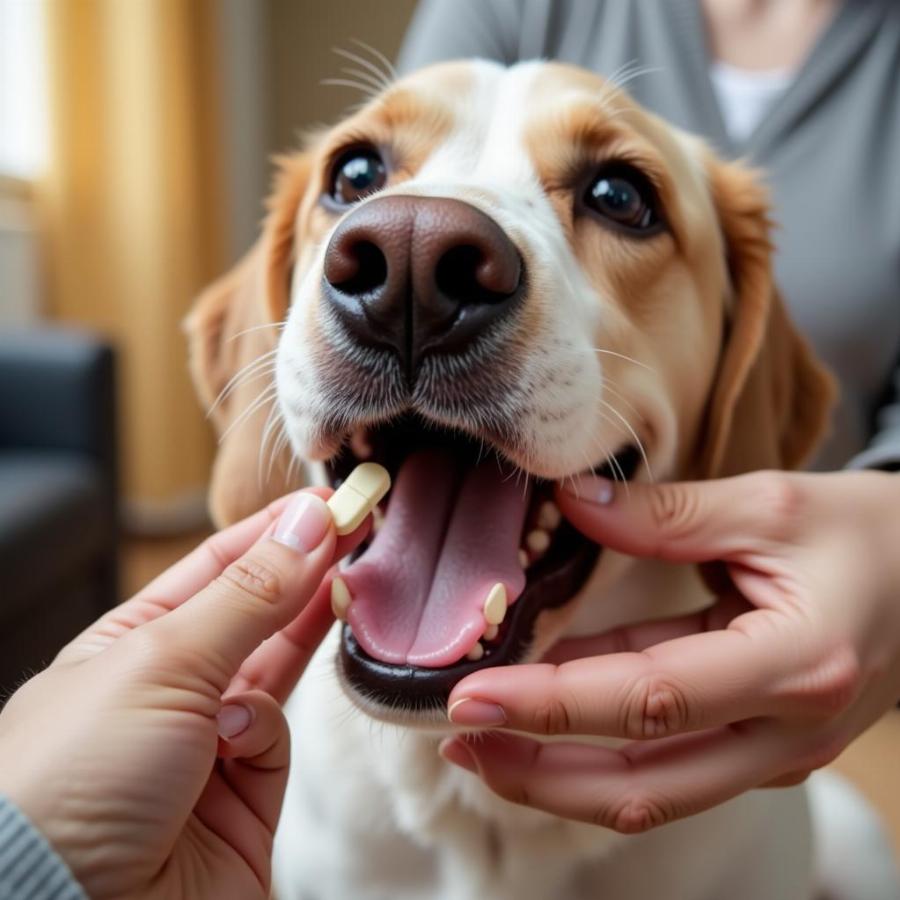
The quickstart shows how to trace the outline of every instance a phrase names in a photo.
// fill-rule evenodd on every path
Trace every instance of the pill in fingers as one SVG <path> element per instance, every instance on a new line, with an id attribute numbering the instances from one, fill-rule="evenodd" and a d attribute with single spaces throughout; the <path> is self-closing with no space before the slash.
<path id="1" fill-rule="evenodd" d="M 352 533 L 374 509 L 390 488 L 391 482 L 388 470 L 376 463 L 366 462 L 356 467 L 327 502 L 332 514 L 337 535 L 346 535 Z"/>

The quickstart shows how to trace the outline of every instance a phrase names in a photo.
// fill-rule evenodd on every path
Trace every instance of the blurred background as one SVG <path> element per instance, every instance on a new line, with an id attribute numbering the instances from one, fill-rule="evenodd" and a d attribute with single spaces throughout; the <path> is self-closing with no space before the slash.
<path id="1" fill-rule="evenodd" d="M 360 97 L 352 88 L 321 84 L 351 65 L 331 48 L 358 51 L 357 39 L 393 59 L 416 3 L 410 0 L 0 0 L 0 695 L 52 658 L 59 646 L 117 600 L 130 594 L 209 533 L 204 495 L 215 442 L 189 381 L 181 322 L 198 290 L 233 264 L 255 240 L 271 172 L 270 156 L 295 147 L 303 129 L 335 120 Z M 848 750 L 837 763 L 881 807 L 900 848 L 900 775 L 896 767 L 900 715 L 887 717 Z"/>
<path id="2" fill-rule="evenodd" d="M 207 534 L 206 489 L 215 441 L 189 380 L 181 323 L 197 292 L 241 257 L 257 236 L 272 170 L 271 155 L 297 147 L 304 129 L 335 120 L 360 97 L 355 89 L 321 82 L 344 77 L 350 63 L 333 49 L 360 50 L 357 39 L 392 58 L 414 8 L 414 0 L 308 2 L 304 0 L 0 0 L 0 630 L 0 693 L 52 658 L 58 648 L 88 622 L 142 585 Z"/>
<path id="3" fill-rule="evenodd" d="M 414 0 L 330 0 L 0 0 L 0 327 L 48 320 L 87 327 L 109 337 L 118 352 L 118 404 L 123 522 L 134 530 L 164 531 L 200 520 L 212 447 L 209 432 L 189 384 L 179 324 L 198 290 L 237 260 L 255 239 L 270 175 L 270 154 L 297 146 L 300 129 L 334 119 L 359 96 L 347 87 L 321 85 L 350 64 L 331 48 L 355 49 L 352 39 L 362 39 L 392 58 L 414 7 Z"/>

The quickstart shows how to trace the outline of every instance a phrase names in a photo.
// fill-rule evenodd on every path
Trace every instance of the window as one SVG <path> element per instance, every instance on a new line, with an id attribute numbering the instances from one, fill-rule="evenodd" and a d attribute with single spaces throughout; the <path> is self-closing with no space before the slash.
<path id="1" fill-rule="evenodd" d="M 43 0 L 0 0 L 0 175 L 28 181 L 43 173 L 48 157 L 48 138 L 44 18 Z"/>

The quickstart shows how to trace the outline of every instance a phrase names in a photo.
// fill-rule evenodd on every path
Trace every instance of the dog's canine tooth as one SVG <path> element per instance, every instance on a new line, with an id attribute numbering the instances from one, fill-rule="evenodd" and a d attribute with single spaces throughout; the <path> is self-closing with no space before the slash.
<path id="1" fill-rule="evenodd" d="M 549 548 L 551 540 L 550 535 L 545 529 L 534 529 L 526 535 L 526 546 L 533 554 L 540 555 L 544 553 Z"/>
<path id="2" fill-rule="evenodd" d="M 483 638 L 490 641 L 495 639 L 499 633 L 499 626 L 494 624 L 490 624 L 484 631 Z"/>
<path id="3" fill-rule="evenodd" d="M 553 531 L 560 525 L 562 517 L 561 513 L 557 505 L 551 501 L 545 501 L 539 508 L 537 523 L 540 528 L 549 531 Z"/>
<path id="4" fill-rule="evenodd" d="M 492 587 L 485 600 L 483 610 L 485 619 L 488 625 L 499 625 L 503 620 L 506 614 L 508 603 L 506 589 L 502 583 L 497 583 Z"/>
<path id="5" fill-rule="evenodd" d="M 352 597 L 345 581 L 341 577 L 336 577 L 332 580 L 331 587 L 331 607 L 335 618 L 341 621 L 346 621 L 347 611 L 352 601 Z"/>
<path id="6" fill-rule="evenodd" d="M 480 660 L 484 655 L 484 648 L 481 642 L 477 642 L 467 654 L 467 659 L 474 661 Z"/>
<path id="7" fill-rule="evenodd" d="M 528 554 L 526 550 L 521 548 L 518 552 L 518 561 L 520 565 L 523 570 L 527 569 L 530 564 L 530 559 Z"/>
<path id="8" fill-rule="evenodd" d="M 380 507 L 376 506 L 372 511 L 373 521 L 373 525 L 372 527 L 373 533 L 377 533 L 383 524 L 384 520 L 384 514 Z"/>

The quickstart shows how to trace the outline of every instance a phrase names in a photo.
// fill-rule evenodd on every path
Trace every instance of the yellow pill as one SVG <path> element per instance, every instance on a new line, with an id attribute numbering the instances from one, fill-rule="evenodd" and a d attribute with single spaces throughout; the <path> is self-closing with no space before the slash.
<path id="1" fill-rule="evenodd" d="M 388 471 L 382 466 L 376 463 L 367 462 L 357 466 L 327 502 L 332 514 L 338 536 L 345 535 L 354 531 L 374 509 L 390 489 L 391 483 Z"/>

